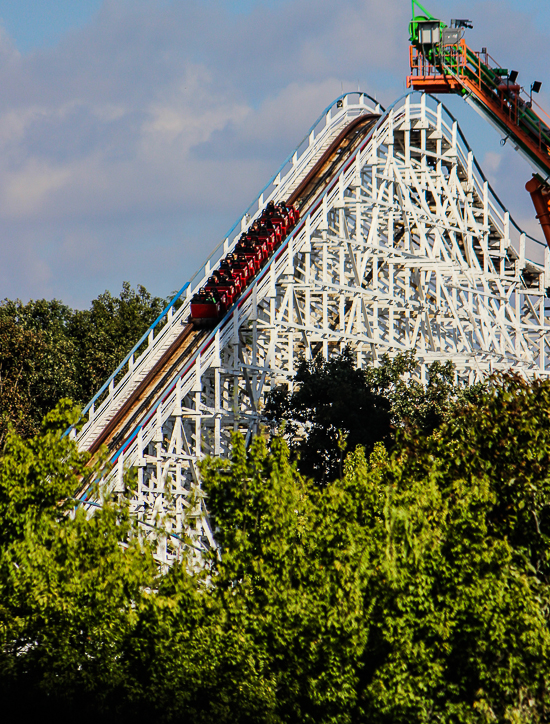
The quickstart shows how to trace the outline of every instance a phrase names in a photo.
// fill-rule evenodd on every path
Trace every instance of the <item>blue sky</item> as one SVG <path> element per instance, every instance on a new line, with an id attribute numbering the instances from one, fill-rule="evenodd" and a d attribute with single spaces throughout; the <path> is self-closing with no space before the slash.
<path id="1" fill-rule="evenodd" d="M 4 26 L 20 51 L 26 53 L 37 49 L 55 45 L 66 33 L 84 26 L 98 11 L 102 4 L 102 0 L 0 0 L 0 16 Z"/>
<path id="2" fill-rule="evenodd" d="M 296 145 L 325 106 L 344 89 L 362 88 L 388 105 L 403 93 L 407 67 L 407 28 L 410 12 L 409 0 L 200 0 L 0 0 L 0 297 L 57 298 L 82 308 L 106 288 L 117 294 L 123 280 L 146 285 L 154 294 L 167 295 L 186 281 Z M 536 79 L 544 82 L 541 103 L 550 111 L 550 3 L 532 0 L 519 3 L 506 0 L 426 0 L 425 6 L 440 18 L 467 17 L 475 21 L 467 39 L 474 48 L 486 46 L 501 64 L 518 69 L 523 86 Z M 520 225 L 540 236 L 524 186 L 531 169 L 508 147 L 501 147 L 498 135 L 458 98 L 445 99 L 456 114 L 482 166 Z"/>

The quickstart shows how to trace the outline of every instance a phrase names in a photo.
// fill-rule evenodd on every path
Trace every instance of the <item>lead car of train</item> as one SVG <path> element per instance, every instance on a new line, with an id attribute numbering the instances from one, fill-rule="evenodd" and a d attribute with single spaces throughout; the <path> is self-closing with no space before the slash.
<path id="1" fill-rule="evenodd" d="M 299 211 L 293 206 L 288 206 L 283 202 L 276 204 L 271 201 L 267 205 L 262 214 L 241 237 L 231 253 L 224 258 L 207 282 L 191 300 L 191 309 L 190 322 L 202 327 L 213 325 L 222 318 L 238 299 L 244 290 L 272 256 L 299 219 Z"/>

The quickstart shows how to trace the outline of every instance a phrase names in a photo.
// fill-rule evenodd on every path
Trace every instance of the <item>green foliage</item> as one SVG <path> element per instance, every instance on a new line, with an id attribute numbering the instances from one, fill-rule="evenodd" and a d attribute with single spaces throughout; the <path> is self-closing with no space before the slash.
<path id="1" fill-rule="evenodd" d="M 223 543 L 218 575 L 247 612 L 240 615 L 259 645 L 264 681 L 275 681 L 277 694 L 272 721 L 404 723 L 429 721 L 468 722 L 545 722 L 549 716 L 550 634 L 548 627 L 549 571 L 548 567 L 550 432 L 550 384 L 504 376 L 467 408 L 453 410 L 432 437 L 418 435 L 413 428 L 405 431 L 391 457 L 377 444 L 368 465 L 361 447 L 348 456 L 344 478 L 320 490 L 310 487 L 280 461 L 277 442 L 274 453 L 265 456 L 260 441 L 248 454 L 238 445 L 231 465 L 214 464 L 207 476 L 211 510 Z"/>
<path id="2" fill-rule="evenodd" d="M 76 360 L 78 386 L 77 401 L 87 402 L 101 386 L 161 312 L 167 304 L 166 300 L 153 296 L 142 286 L 138 284 L 137 291 L 133 290 L 128 282 L 124 282 L 120 297 L 114 297 L 107 291 L 93 300 L 90 310 L 74 311 L 69 327 L 68 333 L 78 349 Z"/>
<path id="3" fill-rule="evenodd" d="M 3 300 L 0 304 L 0 450 L 10 422 L 24 438 L 39 433 L 42 418 L 63 398 L 68 397 L 81 404 L 86 403 L 101 386 L 164 308 L 165 300 L 152 296 L 140 285 L 135 292 L 126 281 L 118 298 L 106 292 L 93 301 L 90 310 L 80 311 L 72 310 L 57 300 L 38 300 L 23 304 L 19 301 Z"/>
<path id="4" fill-rule="evenodd" d="M 0 447 L 6 433 L 9 421 L 13 424 L 18 432 L 25 436 L 34 435 L 39 431 L 41 420 L 63 396 L 76 398 L 75 346 L 65 331 L 72 314 L 70 309 L 55 299 L 51 302 L 44 300 L 32 301 L 25 305 L 18 301 L 4 300 L 0 305 Z"/>
<path id="5" fill-rule="evenodd" d="M 370 673 L 364 695 L 369 721 L 493 721 L 547 721 L 549 704 L 547 686 L 549 663 L 547 536 L 550 532 L 547 511 L 550 443 L 547 406 L 550 401 L 550 384 L 537 382 L 530 385 L 515 377 L 504 377 L 478 404 L 456 413 L 430 438 L 406 436 L 400 449 L 378 473 L 386 498 L 384 509 L 385 550 L 379 550 L 370 594 L 378 598 L 381 616 L 377 629 L 383 660 Z"/>
<path id="6" fill-rule="evenodd" d="M 294 379 L 294 392 L 281 387 L 274 390 L 268 398 L 265 410 L 266 418 L 276 423 L 285 422 L 285 435 L 293 452 L 298 454 L 300 471 L 323 484 L 341 475 L 345 448 L 352 450 L 360 444 L 370 450 L 375 442 L 390 438 L 390 404 L 388 400 L 375 392 L 362 370 L 355 369 L 351 350 L 347 347 L 341 354 L 326 361 L 320 354 L 312 360 L 301 360 Z"/>
<path id="7" fill-rule="evenodd" d="M 323 484 L 342 475 L 342 463 L 346 449 L 353 451 L 360 443 L 369 453 L 377 442 L 384 442 L 389 448 L 394 442 L 394 429 L 406 426 L 415 428 L 423 434 L 431 434 L 441 423 L 453 406 L 467 400 L 474 401 L 482 393 L 484 386 L 480 384 L 466 388 L 460 388 L 454 384 L 455 372 L 452 362 L 445 363 L 435 362 L 428 366 L 428 379 L 425 385 L 415 380 L 413 375 L 418 365 L 414 352 L 402 353 L 393 358 L 384 355 L 377 366 L 367 366 L 365 370 L 355 369 L 352 351 L 347 347 L 342 353 L 326 361 L 320 355 L 309 361 L 301 360 L 293 381 L 293 392 L 282 386 L 273 389 L 268 398 L 264 413 L 273 428 L 282 431 L 293 453 L 297 456 L 300 472 Z"/>
<path id="8" fill-rule="evenodd" d="M 391 406 L 393 425 L 397 427 L 415 427 L 419 432 L 430 434 L 439 427 L 454 406 L 469 402 L 475 403 L 486 388 L 486 383 L 479 383 L 469 386 L 458 386 L 455 382 L 455 367 L 449 359 L 445 364 L 436 361 L 427 366 L 427 380 L 424 384 L 413 378 L 418 366 L 414 351 L 397 354 L 393 359 L 383 354 L 378 366 L 368 366 L 365 370 L 366 384 L 389 401 Z"/>
<path id="9" fill-rule="evenodd" d="M 212 553 L 199 573 L 186 558 L 166 572 L 154 568 L 151 551 L 133 528 L 125 506 L 111 500 L 90 520 L 79 510 L 71 517 L 70 491 L 77 488 L 86 458 L 57 433 L 75 416 L 66 406 L 50 417 L 40 436 L 27 442 L 10 432 L 0 467 L 0 688 L 4 702 L 39 701 L 41 716 L 54 712 L 58 721 L 80 720 L 217 723 L 308 723 L 391 724 L 515 722 L 541 724 L 549 719 L 550 635 L 549 625 L 550 569 L 550 382 L 499 377 L 469 405 L 449 408 L 433 435 L 420 434 L 415 426 L 404 426 L 391 453 L 379 441 L 368 457 L 360 445 L 347 456 L 342 477 L 320 488 L 299 474 L 284 440 L 256 438 L 249 448 L 236 436 L 230 460 L 206 460 L 202 471 L 210 516 L 221 551 Z"/>
<path id="10" fill-rule="evenodd" d="M 6 709 L 24 717 L 26 711 L 37 714 L 55 702 L 61 716 L 81 695 L 102 703 L 125 684 L 125 666 L 122 656 L 157 573 L 150 550 L 141 543 L 126 507 L 108 499 L 90 520 L 81 506 L 75 510 L 71 495 L 80 485 L 81 475 L 99 473 L 98 466 L 91 470 L 85 467 L 89 455 L 78 452 L 74 443 L 61 436 L 62 431 L 78 419 L 79 410 L 65 399 L 45 420 L 40 435 L 26 442 L 9 430 L 0 467 L 0 686 Z"/>

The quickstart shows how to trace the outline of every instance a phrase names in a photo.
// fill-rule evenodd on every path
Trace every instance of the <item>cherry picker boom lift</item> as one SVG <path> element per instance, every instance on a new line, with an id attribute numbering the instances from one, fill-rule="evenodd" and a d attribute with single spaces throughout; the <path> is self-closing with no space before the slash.
<path id="1" fill-rule="evenodd" d="M 407 87 L 432 93 L 458 93 L 501 133 L 512 141 L 515 147 L 527 160 L 535 172 L 525 187 L 530 194 L 546 240 L 550 247 L 550 117 L 533 99 L 533 93 L 540 92 L 541 84 L 538 80 L 532 83 L 528 95 L 517 82 L 518 72 L 501 67 L 488 53 L 485 47 L 479 52 L 471 49 L 466 43 L 463 36 L 466 29 L 473 27 L 470 20 L 462 19 L 452 20 L 449 26 L 426 11 L 417 0 L 412 0 L 412 19 L 410 25 L 410 74 L 407 79 Z"/>

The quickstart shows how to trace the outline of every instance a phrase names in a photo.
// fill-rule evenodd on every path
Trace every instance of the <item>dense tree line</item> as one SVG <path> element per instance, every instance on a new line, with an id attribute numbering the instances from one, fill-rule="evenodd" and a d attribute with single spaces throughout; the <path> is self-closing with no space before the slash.
<path id="1" fill-rule="evenodd" d="M 91 519 L 71 500 L 87 460 L 61 432 L 79 414 L 66 402 L 48 415 L 39 435 L 27 440 L 9 431 L 0 465 L 0 689 L 4 714 L 20 721 L 55 716 L 57 721 L 212 722 L 414 724 L 424 722 L 546 722 L 550 717 L 550 509 L 550 382 L 502 376 L 477 395 L 475 404 L 464 401 L 449 408 L 433 435 L 403 424 L 390 452 L 377 443 L 368 457 L 360 445 L 347 455 L 342 475 L 319 486 L 299 472 L 283 439 L 258 436 L 249 448 L 236 436 L 231 460 L 207 460 L 203 468 L 205 491 L 220 550 L 209 557 L 203 572 L 192 571 L 184 559 L 166 572 L 156 567 L 151 548 L 136 529 L 123 502 L 110 499 Z"/>
<path id="2" fill-rule="evenodd" d="M 418 724 L 425 722 L 544 722 L 550 720 L 550 553 L 550 421 L 550 383 L 502 375 L 477 388 L 458 388 L 452 364 L 433 363 L 423 384 L 415 380 L 415 355 L 404 354 L 358 371 L 349 349 L 330 359 L 302 360 L 291 386 L 274 389 L 264 410 L 271 427 L 248 447 L 235 436 L 231 460 L 206 460 L 202 469 L 209 511 L 220 549 L 207 556 L 201 572 L 183 560 L 166 571 L 156 564 L 153 546 L 130 516 L 125 499 L 108 498 L 91 518 L 72 498 L 83 476 L 101 472 L 101 455 L 90 472 L 87 455 L 60 433 L 80 415 L 78 405 L 91 397 L 160 312 L 166 302 L 125 284 L 118 299 L 105 292 L 85 311 L 72 310 L 58 301 L 4 302 L 0 305 L 0 662 L 0 694 L 7 719 L 22 722 L 48 717 L 58 721 L 209 722 Z"/>
<path id="3" fill-rule="evenodd" d="M 87 310 L 74 310 L 57 300 L 37 300 L 26 303 L 5 299 L 0 304 L 0 450 L 10 422 L 24 438 L 36 434 L 43 418 L 62 398 L 69 398 L 82 405 L 88 402 L 164 308 L 166 300 L 152 296 L 140 285 L 135 291 L 126 281 L 118 298 L 107 292 L 101 294 Z"/>

